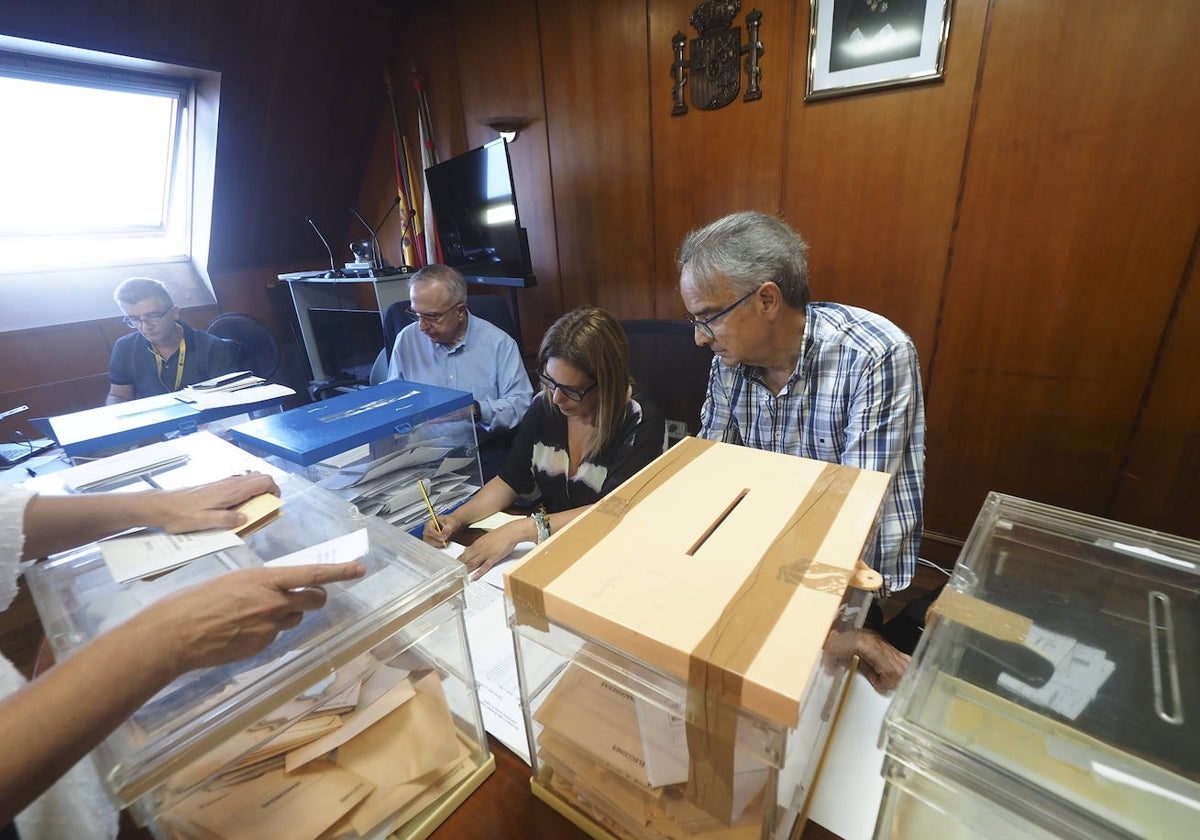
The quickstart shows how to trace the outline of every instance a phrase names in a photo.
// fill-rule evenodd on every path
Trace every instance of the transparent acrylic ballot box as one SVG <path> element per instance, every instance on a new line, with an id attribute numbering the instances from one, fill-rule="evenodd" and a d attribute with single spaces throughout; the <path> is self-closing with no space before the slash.
<path id="1" fill-rule="evenodd" d="M 188 673 L 163 689 L 92 753 L 113 799 L 160 838 L 294 838 L 425 837 L 494 770 L 487 745 L 465 638 L 462 568 L 458 563 L 374 517 L 364 517 L 339 498 L 295 475 L 279 476 L 283 500 L 280 516 L 244 539 L 246 544 L 210 554 L 154 578 L 116 584 L 96 544 L 61 555 L 27 572 L 30 588 L 55 656 L 60 660 L 147 604 L 187 585 L 339 539 L 365 540 L 365 578 L 324 586 L 329 600 L 251 660 Z"/>
<path id="2" fill-rule="evenodd" d="M 1200 543 L 995 493 L 987 498 L 886 717 L 883 731 L 885 791 L 875 837 L 1106 838 L 1177 838 L 1197 836 L 1200 819 Z"/>
<path id="3" fill-rule="evenodd" d="M 420 527 L 429 516 L 422 489 L 439 515 L 460 505 L 482 485 L 472 408 L 473 397 L 467 392 L 402 381 L 390 381 L 235 426 L 230 431 L 231 439 L 240 446 L 283 467 L 307 476 L 370 515 L 377 515 L 405 531 Z"/>
<path id="4" fill-rule="evenodd" d="M 887 484 L 886 475 L 687 437 L 532 552 L 506 576 L 506 606 L 514 640 L 533 769 L 532 788 L 537 795 L 596 838 L 786 838 L 799 823 L 848 679 L 849 662 L 823 652 L 832 631 L 860 628 L 871 594 L 858 586 L 878 586 L 878 575 L 860 567 Z"/>

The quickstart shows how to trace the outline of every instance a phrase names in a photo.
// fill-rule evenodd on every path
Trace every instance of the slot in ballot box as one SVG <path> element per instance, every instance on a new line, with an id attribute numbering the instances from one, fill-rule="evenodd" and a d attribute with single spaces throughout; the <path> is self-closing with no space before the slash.
<path id="1" fill-rule="evenodd" d="M 425 837 L 493 771 L 465 637 L 462 569 L 460 564 L 373 517 L 363 517 L 338 498 L 296 475 L 278 474 L 283 503 L 278 517 L 233 546 L 152 578 L 116 584 L 97 544 L 62 554 L 28 571 L 29 586 L 53 650 L 59 661 L 148 604 L 187 585 L 303 551 L 332 552 L 331 541 L 356 543 L 368 572 L 363 579 L 326 585 L 327 604 L 284 632 L 260 655 L 234 664 L 190 672 L 160 691 L 96 749 L 92 756 L 112 797 L 159 838 L 296 838 Z M 197 453 L 228 468 L 263 466 L 256 459 L 211 435 Z"/>
<path id="2" fill-rule="evenodd" d="M 533 792 L 597 838 L 786 838 L 803 816 L 812 783 L 847 681 L 849 662 L 822 653 L 831 631 L 861 628 L 872 589 L 883 581 L 863 565 L 889 475 L 687 437 L 537 548 L 506 577 L 506 596 L 533 759 Z"/>
<path id="3" fill-rule="evenodd" d="M 365 513 L 378 515 L 402 529 L 418 528 L 429 516 L 422 489 L 440 514 L 462 503 L 482 485 L 472 409 L 473 397 L 467 392 L 404 381 L 393 380 L 232 427 L 229 435 L 237 444 L 284 467 L 299 471 L 359 507 Z"/>
<path id="4" fill-rule="evenodd" d="M 1002 838 L 1178 838 L 1195 836 L 1200 814 L 1200 543 L 1010 496 L 991 493 L 981 509 L 946 588 L 933 606 L 925 632 L 886 716 L 883 731 L 885 790 L 875 837 Z"/>
<path id="5" fill-rule="evenodd" d="M 157 436 L 190 434 L 205 424 L 244 414 L 277 410 L 285 397 L 295 392 L 285 386 L 271 384 L 247 388 L 240 391 L 202 395 L 196 395 L 188 389 L 178 392 L 147 397 L 48 418 L 47 423 L 51 434 L 67 455 L 74 457 L 144 441 Z"/>

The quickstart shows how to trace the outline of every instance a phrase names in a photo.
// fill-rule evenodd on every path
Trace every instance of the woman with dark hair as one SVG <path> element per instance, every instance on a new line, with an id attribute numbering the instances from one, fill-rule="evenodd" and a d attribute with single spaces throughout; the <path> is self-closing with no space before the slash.
<path id="1" fill-rule="evenodd" d="M 634 396 L 627 339 L 619 323 L 604 309 L 585 305 L 559 318 L 544 335 L 538 354 L 538 376 L 542 389 L 521 422 L 505 466 L 464 505 L 434 522 L 425 523 L 424 540 L 440 546 L 471 525 L 512 505 L 518 498 L 539 492 L 541 508 L 529 517 L 510 522 L 478 538 L 459 558 L 478 577 L 507 556 L 520 541 L 541 542 L 661 454 L 664 440 L 664 421 L 657 409 Z"/>

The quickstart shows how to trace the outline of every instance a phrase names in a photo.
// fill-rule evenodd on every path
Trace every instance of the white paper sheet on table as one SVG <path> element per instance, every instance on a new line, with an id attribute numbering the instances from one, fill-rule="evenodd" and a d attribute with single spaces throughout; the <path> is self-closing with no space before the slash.
<path id="1" fill-rule="evenodd" d="M 881 773 L 884 754 L 878 744 L 883 719 L 891 701 L 891 696 L 878 693 L 861 673 L 856 673 L 850 685 L 841 714 L 833 731 L 820 776 L 816 782 L 808 817 L 812 820 L 845 840 L 868 840 L 873 837 L 876 818 L 881 802 L 884 784 Z"/>
<path id="2" fill-rule="evenodd" d="M 481 579 L 467 582 L 465 589 L 466 610 L 465 621 L 471 658 L 486 731 L 530 765 L 531 761 L 522 708 L 512 635 L 507 625 L 503 594 L 503 570 L 533 547 L 533 543 L 520 543 L 509 558 L 495 566 Z M 465 547 L 452 542 L 444 551 L 457 558 Z"/>

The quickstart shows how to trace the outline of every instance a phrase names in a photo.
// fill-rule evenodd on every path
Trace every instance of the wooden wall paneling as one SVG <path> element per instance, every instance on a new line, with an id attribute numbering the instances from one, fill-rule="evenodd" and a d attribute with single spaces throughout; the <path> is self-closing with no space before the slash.
<path id="1" fill-rule="evenodd" d="M 45 383 L 68 380 L 95 373 L 99 369 L 106 371 L 112 344 L 97 323 L 67 325 L 53 328 L 9 332 L 0 334 L 0 392 L 23 390 Z M 100 366 L 96 360 L 103 360 Z"/>
<path id="2" fill-rule="evenodd" d="M 1200 388 L 1196 387 L 1197 362 L 1200 358 L 1200 258 L 1200 233 L 1200 229 L 1188 276 L 1182 286 L 1178 304 L 1171 318 L 1137 426 L 1118 477 L 1113 502 L 1105 514 L 1110 518 L 1194 539 L 1200 539 L 1200 430 Z"/>
<path id="3" fill-rule="evenodd" d="M 931 357 L 956 208 L 987 7 L 987 0 L 960 0 L 954 4 L 945 76 L 942 81 L 806 102 L 808 14 L 797 14 L 785 166 L 783 215 L 809 241 L 811 286 L 814 298 L 857 305 L 886 316 L 912 336 L 925 370 Z"/>
<path id="4" fill-rule="evenodd" d="M 1082 6 L 1025 2 L 994 5 L 937 352 L 931 366 L 929 428 L 940 451 L 929 463 L 926 512 L 929 527 L 964 535 L 988 490 L 998 490 L 1096 514 L 1107 508 L 1123 453 L 1118 450 L 1128 441 L 1200 216 L 1200 169 L 1194 165 L 1200 85 L 1193 35 L 1200 30 L 1200 9 L 1190 3 Z"/>
<path id="5" fill-rule="evenodd" d="M 797 4 L 775 0 L 744 4 L 734 21 L 745 43 L 745 16 L 753 7 L 763 12 L 760 37 L 765 49 L 760 59 L 762 99 L 744 103 L 746 84 L 743 70 L 739 94 L 731 104 L 714 111 L 702 111 L 690 106 L 686 115 L 672 116 L 672 37 L 681 30 L 690 41 L 699 36 L 688 20 L 697 3 L 692 0 L 649 0 L 649 72 L 653 168 L 655 244 L 655 306 L 646 317 L 679 318 L 683 316 L 674 256 L 686 232 L 736 210 L 753 209 L 778 214 L 782 201 L 785 121 L 790 98 L 803 93 L 790 90 L 792 73 L 788 62 L 797 60 L 792 42 Z"/>
<path id="6" fill-rule="evenodd" d="M 526 117 L 529 122 L 509 149 L 521 222 L 526 231 L 538 287 L 518 292 L 524 348 L 537 347 L 546 327 L 562 313 L 563 299 L 559 269 L 543 85 L 540 39 L 536 0 L 515 0 L 501 4 L 480 0 L 460 0 L 455 5 L 455 45 L 462 102 L 462 112 L 468 146 L 475 147 L 496 139 L 498 133 L 482 124 L 490 118 L 500 116 Z"/>
<path id="7" fill-rule="evenodd" d="M 553 3 L 539 5 L 550 160 L 555 216 L 573 221 L 557 228 L 558 259 L 563 281 L 563 310 L 587 303 L 606 307 L 619 318 L 638 318 L 654 311 L 654 266 L 647 45 L 647 20 L 644 2 L 627 0 L 613 4 Z"/>
<path id="8" fill-rule="evenodd" d="M 414 68 L 420 77 L 431 114 L 434 146 L 438 160 L 442 161 L 467 150 L 454 46 L 457 16 L 451 3 L 421 5 L 404 14 L 400 37 L 387 51 L 396 121 L 410 148 L 414 173 L 419 180 L 422 176 L 421 139 L 413 77 Z M 361 207 L 374 207 L 374 221 L 386 210 L 397 191 L 394 144 L 395 128 L 391 106 L 385 100 L 381 106 L 379 128 L 360 197 Z M 404 225 L 400 212 L 396 211 L 386 221 L 378 233 L 385 255 L 392 265 L 402 265 Z M 434 253 L 429 261 L 437 261 Z"/>

